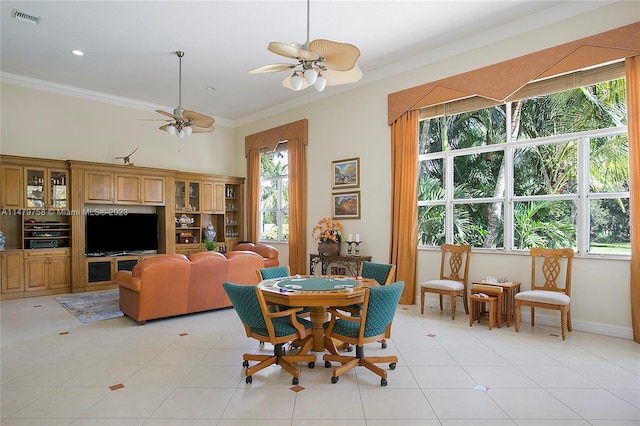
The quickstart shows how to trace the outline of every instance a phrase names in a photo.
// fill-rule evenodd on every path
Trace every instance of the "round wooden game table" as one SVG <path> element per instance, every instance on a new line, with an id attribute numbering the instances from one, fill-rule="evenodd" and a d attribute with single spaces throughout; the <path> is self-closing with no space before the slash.
<path id="1" fill-rule="evenodd" d="M 297 276 L 264 280 L 258 284 L 258 288 L 262 290 L 267 303 L 297 307 L 310 307 L 310 319 L 313 323 L 313 350 L 322 353 L 325 349 L 323 324 L 327 319 L 326 306 L 346 306 L 364 303 L 364 288 L 379 285 L 374 279 L 356 279 L 352 277 L 314 276 Z"/>

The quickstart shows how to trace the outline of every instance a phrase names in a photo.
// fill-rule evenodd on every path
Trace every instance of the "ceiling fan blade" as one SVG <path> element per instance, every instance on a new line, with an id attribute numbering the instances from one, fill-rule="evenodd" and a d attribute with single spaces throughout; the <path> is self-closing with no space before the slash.
<path id="1" fill-rule="evenodd" d="M 210 126 L 206 127 L 201 127 L 193 125 L 191 126 L 192 128 L 192 132 L 195 133 L 204 133 L 213 132 L 215 129 L 212 123 Z"/>
<path id="2" fill-rule="evenodd" d="M 293 59 L 302 59 L 306 61 L 311 61 L 319 59 L 319 57 L 316 53 L 305 50 L 293 45 L 280 42 L 270 42 L 267 49 L 270 51 L 279 55 Z"/>
<path id="3" fill-rule="evenodd" d="M 155 110 L 156 112 L 166 116 L 174 119 L 181 120 L 183 119 L 183 117 L 176 115 L 172 113 L 167 112 L 160 110 Z"/>
<path id="4" fill-rule="evenodd" d="M 192 125 L 200 127 L 205 128 L 212 126 L 215 121 L 212 117 L 194 111 L 188 110 L 183 110 L 183 118 L 190 120 Z"/>
<path id="5" fill-rule="evenodd" d="M 354 83 L 358 81 L 362 78 L 363 74 L 356 62 L 354 67 L 348 71 L 344 71 L 328 70 L 321 73 L 325 78 L 328 86 L 336 86 L 338 85 Z"/>
<path id="6" fill-rule="evenodd" d="M 252 74 L 262 73 L 277 72 L 289 70 L 294 68 L 298 66 L 298 64 L 288 64 L 280 63 L 278 64 L 272 64 L 263 66 L 250 71 L 248 72 Z"/>
<path id="7" fill-rule="evenodd" d="M 326 67 L 332 70 L 343 71 L 347 71 L 352 69 L 360 55 L 360 50 L 355 46 L 351 44 L 338 42 L 322 39 L 317 39 L 310 43 L 309 48 L 312 52 L 324 58 Z"/>
<path id="8" fill-rule="evenodd" d="M 293 90 L 293 89 L 290 82 L 292 75 L 288 75 L 282 82 L 282 86 L 289 89 Z M 309 85 L 303 77 L 302 79 L 302 85 L 299 91 L 306 89 Z"/>

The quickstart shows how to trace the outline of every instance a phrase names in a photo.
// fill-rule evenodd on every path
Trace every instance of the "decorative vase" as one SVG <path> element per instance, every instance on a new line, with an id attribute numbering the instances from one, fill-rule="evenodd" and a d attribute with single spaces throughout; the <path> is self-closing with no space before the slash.
<path id="1" fill-rule="evenodd" d="M 340 244 L 335 242 L 321 242 L 319 243 L 318 244 L 318 253 L 322 255 L 329 256 L 338 256 L 340 253 Z"/>
<path id="2" fill-rule="evenodd" d="M 4 250 L 6 241 L 6 238 L 2 232 L 1 230 L 0 233 L 0 250 Z"/>
<path id="3" fill-rule="evenodd" d="M 214 241 L 214 240 L 216 236 L 216 232 L 211 222 L 207 225 L 207 226 L 204 231 L 205 239 L 207 241 Z"/>

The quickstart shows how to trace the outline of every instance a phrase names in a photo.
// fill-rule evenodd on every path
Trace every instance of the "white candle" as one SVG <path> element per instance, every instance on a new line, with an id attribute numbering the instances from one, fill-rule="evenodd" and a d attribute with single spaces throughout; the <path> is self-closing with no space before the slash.
<path id="1" fill-rule="evenodd" d="M 356 242 L 360 242 L 360 234 L 356 234 L 356 238 L 355 240 Z"/>
<path id="2" fill-rule="evenodd" d="M 352 234 L 348 234 L 348 240 L 346 240 L 350 242 L 353 241 L 352 236 Z"/>

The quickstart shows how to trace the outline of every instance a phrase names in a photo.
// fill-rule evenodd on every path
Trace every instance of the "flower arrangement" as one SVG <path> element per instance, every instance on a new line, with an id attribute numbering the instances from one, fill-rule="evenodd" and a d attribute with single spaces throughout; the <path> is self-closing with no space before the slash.
<path id="1" fill-rule="evenodd" d="M 326 217 L 320 220 L 316 226 L 312 230 L 312 236 L 316 242 L 329 242 L 340 243 L 342 239 L 343 224 L 338 220 L 334 220 Z"/>

